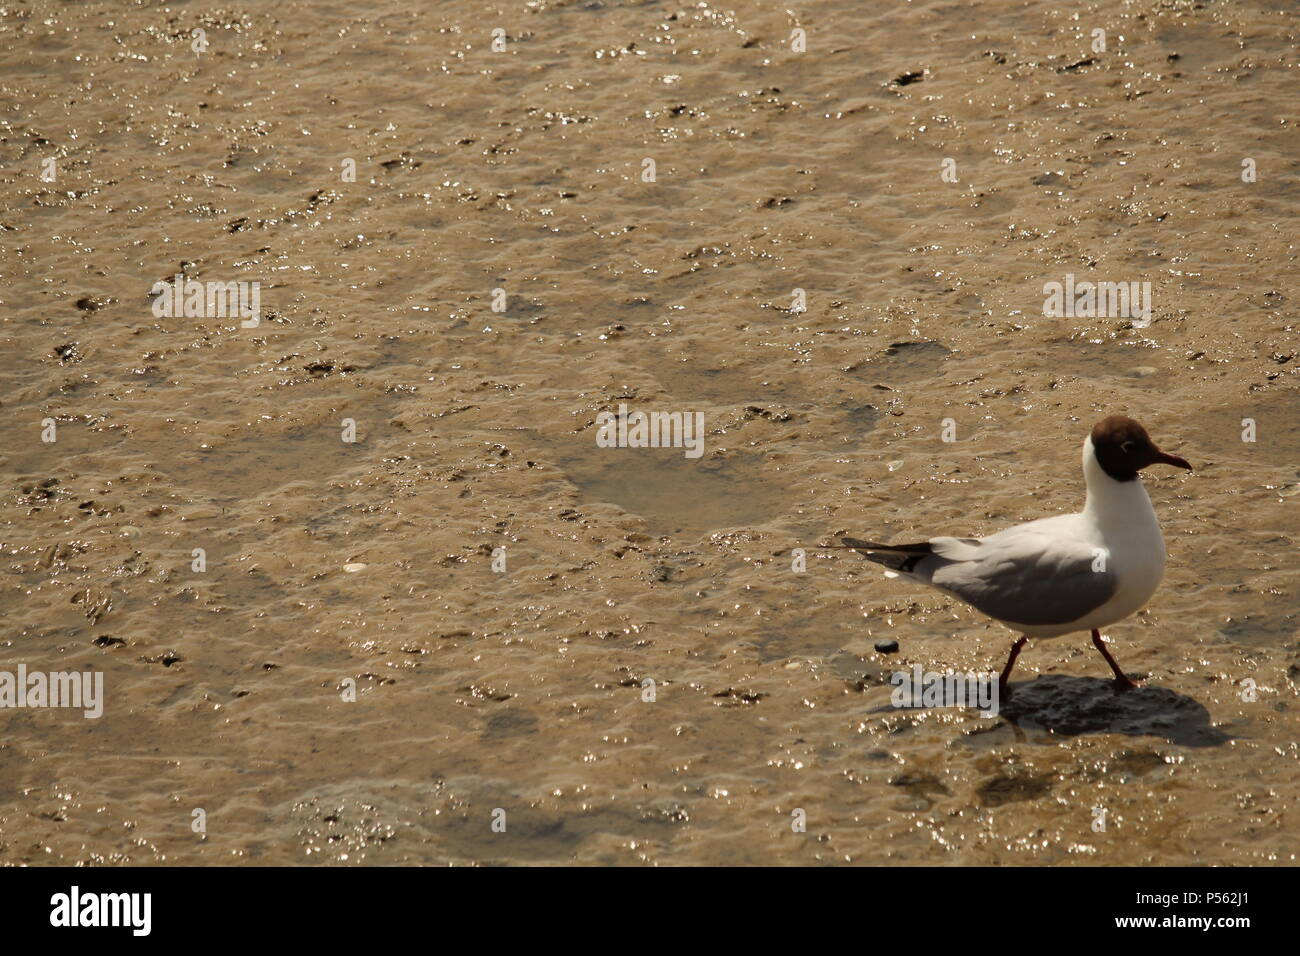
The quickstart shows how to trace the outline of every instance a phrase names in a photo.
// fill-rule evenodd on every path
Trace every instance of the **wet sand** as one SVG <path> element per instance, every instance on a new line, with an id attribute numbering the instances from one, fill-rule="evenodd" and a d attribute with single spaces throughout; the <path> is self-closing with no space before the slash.
<path id="1" fill-rule="evenodd" d="M 497 7 L 250 2 L 232 7 L 16 2 L 0 21 L 0 268 L 1 670 L 103 671 L 104 716 L 34 708 L 0 713 L 0 864 L 1295 864 L 1300 652 L 1296 557 L 1300 425 L 1294 295 L 1298 186 L 1295 15 L 1265 3 L 1096 5 L 820 2 L 800 7 L 538 2 Z M 885 577 L 854 554 L 809 548 L 805 573 L 793 573 L 788 549 L 848 535 L 903 540 L 944 530 L 973 535 L 1080 506 L 1079 445 L 1094 420 L 1129 413 L 1197 470 L 1145 476 L 1170 551 L 1165 580 L 1146 613 L 1108 629 L 1115 657 L 1147 686 L 1118 698 L 1085 634 L 1029 644 L 1016 671 L 1019 694 L 996 719 L 963 709 L 894 710 L 887 678 L 896 670 L 998 670 L 1015 635 L 943 595 Z M 618 408 L 705 413 L 705 450 L 597 448 L 596 417 Z M 261 283 L 261 325 L 226 317 L 155 317 L 151 287 L 174 277 Z M 1043 284 L 1065 278 L 1152 283 L 1153 319 L 1043 316 Z"/>

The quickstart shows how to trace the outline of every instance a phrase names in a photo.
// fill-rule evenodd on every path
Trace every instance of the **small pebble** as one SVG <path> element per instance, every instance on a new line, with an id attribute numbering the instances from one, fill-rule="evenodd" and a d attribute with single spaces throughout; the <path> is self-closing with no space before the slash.
<path id="1" fill-rule="evenodd" d="M 895 471 L 902 467 L 904 463 L 902 460 L 895 460 L 888 463 L 888 470 L 891 472 Z"/>
<path id="2" fill-rule="evenodd" d="M 895 653 L 899 650 L 899 644 L 897 640 L 884 640 L 874 643 L 875 650 L 882 653 L 890 654 Z"/>
<path id="3" fill-rule="evenodd" d="M 138 527 L 132 526 L 123 526 L 119 532 L 119 536 L 126 538 L 136 538 L 140 536 L 142 532 Z"/>
<path id="4" fill-rule="evenodd" d="M 368 566 L 364 563 L 348 563 L 343 566 L 343 570 L 348 573 L 355 573 L 363 570 Z"/>

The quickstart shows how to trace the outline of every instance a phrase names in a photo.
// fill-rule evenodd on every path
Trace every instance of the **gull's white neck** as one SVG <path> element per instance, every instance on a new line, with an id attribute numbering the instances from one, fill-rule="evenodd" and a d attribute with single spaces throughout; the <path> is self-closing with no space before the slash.
<path id="1" fill-rule="evenodd" d="M 1156 517 L 1149 497 L 1139 477 L 1129 481 L 1118 481 L 1109 476 L 1102 468 L 1096 457 L 1090 436 L 1084 442 L 1082 459 L 1086 486 L 1086 497 L 1083 514 L 1097 524 L 1118 525 L 1130 522 L 1157 524 Z"/>

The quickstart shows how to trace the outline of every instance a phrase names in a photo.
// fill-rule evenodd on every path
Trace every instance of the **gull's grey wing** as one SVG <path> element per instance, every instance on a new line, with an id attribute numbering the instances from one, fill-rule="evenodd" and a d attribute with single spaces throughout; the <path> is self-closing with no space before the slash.
<path id="1" fill-rule="evenodd" d="M 1074 539 L 1022 527 L 982 539 L 933 539 L 934 553 L 919 562 L 911 574 L 957 597 L 984 613 L 1003 622 L 1028 626 L 1053 626 L 1074 622 L 1107 602 L 1117 591 L 1116 579 L 1105 554 Z"/>

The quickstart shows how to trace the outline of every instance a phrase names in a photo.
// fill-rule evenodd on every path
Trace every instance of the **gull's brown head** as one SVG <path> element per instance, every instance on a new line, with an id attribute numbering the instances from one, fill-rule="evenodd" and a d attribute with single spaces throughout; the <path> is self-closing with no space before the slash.
<path id="1" fill-rule="evenodd" d="M 1183 458 L 1163 452 L 1155 445 L 1142 425 L 1128 417 L 1116 415 L 1107 417 L 1095 425 L 1090 435 L 1095 457 L 1103 470 L 1116 481 L 1130 481 L 1136 479 L 1140 470 L 1154 464 L 1165 464 L 1191 470 L 1191 465 Z"/>

